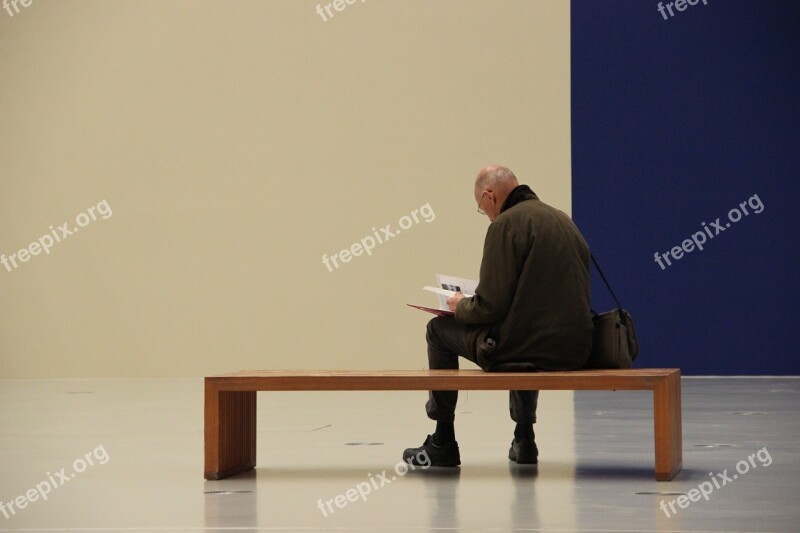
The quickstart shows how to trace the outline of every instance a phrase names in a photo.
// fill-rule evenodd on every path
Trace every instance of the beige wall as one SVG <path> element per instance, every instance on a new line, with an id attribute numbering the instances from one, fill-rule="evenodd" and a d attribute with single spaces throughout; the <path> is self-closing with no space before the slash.
<path id="1" fill-rule="evenodd" d="M 476 278 L 487 220 L 476 213 L 471 181 L 482 164 L 506 163 L 547 202 L 570 212 L 569 4 L 566 0 L 372 1 L 354 3 L 325 23 L 315 12 L 316 1 L 35 1 L 12 17 L 0 10 L 0 230 L 0 253 L 11 256 L 54 228 L 104 200 L 112 211 L 10 272 L 0 265 L 0 378 L 194 376 L 251 368 L 425 368 L 424 328 L 429 315 L 405 307 L 406 302 L 434 304 L 436 297 L 421 290 L 439 272 Z M 436 220 L 420 223 L 329 273 L 321 256 L 334 253 L 429 203 Z"/>

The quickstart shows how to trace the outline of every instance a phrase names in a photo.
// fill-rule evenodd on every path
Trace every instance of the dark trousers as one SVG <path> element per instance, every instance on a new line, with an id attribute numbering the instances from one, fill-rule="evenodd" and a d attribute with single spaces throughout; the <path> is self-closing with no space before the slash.
<path id="1" fill-rule="evenodd" d="M 477 347 L 468 345 L 466 331 L 466 327 L 459 323 L 451 316 L 433 318 L 428 324 L 426 337 L 428 349 L 429 369 L 459 369 L 459 355 L 477 364 Z M 539 391 L 509 391 L 509 408 L 511 419 L 518 423 L 535 423 Z M 426 407 L 427 416 L 434 420 L 453 421 L 455 417 L 455 408 L 458 396 L 458 391 L 430 391 Z"/>

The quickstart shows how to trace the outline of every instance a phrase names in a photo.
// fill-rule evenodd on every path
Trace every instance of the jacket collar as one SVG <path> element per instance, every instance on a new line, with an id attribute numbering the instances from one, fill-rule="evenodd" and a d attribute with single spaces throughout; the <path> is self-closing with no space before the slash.
<path id="1" fill-rule="evenodd" d="M 539 197 L 531 190 L 529 186 L 523 184 L 516 187 L 510 192 L 500 209 L 500 213 L 502 213 L 508 209 L 523 201 L 535 199 Z"/>

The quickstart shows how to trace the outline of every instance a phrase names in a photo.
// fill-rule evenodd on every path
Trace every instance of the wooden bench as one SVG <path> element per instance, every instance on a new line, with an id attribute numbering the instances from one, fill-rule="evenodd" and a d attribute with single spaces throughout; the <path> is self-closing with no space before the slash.
<path id="1" fill-rule="evenodd" d="M 256 391 L 340 391 L 433 390 L 653 390 L 655 458 L 655 479 L 661 481 L 671 481 L 682 468 L 681 387 L 679 369 L 629 369 L 625 370 L 586 370 L 563 372 L 519 373 L 487 372 L 476 370 L 347 371 L 303 370 L 244 371 L 205 378 L 205 479 L 222 479 L 252 469 L 256 466 Z"/>

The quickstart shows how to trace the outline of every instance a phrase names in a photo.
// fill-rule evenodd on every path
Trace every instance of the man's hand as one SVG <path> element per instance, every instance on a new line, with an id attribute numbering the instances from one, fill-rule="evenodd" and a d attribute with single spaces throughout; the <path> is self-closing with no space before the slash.
<path id="1" fill-rule="evenodd" d="M 446 301 L 449 310 L 455 312 L 456 308 L 458 304 L 465 296 L 461 292 L 457 292 Z"/>

